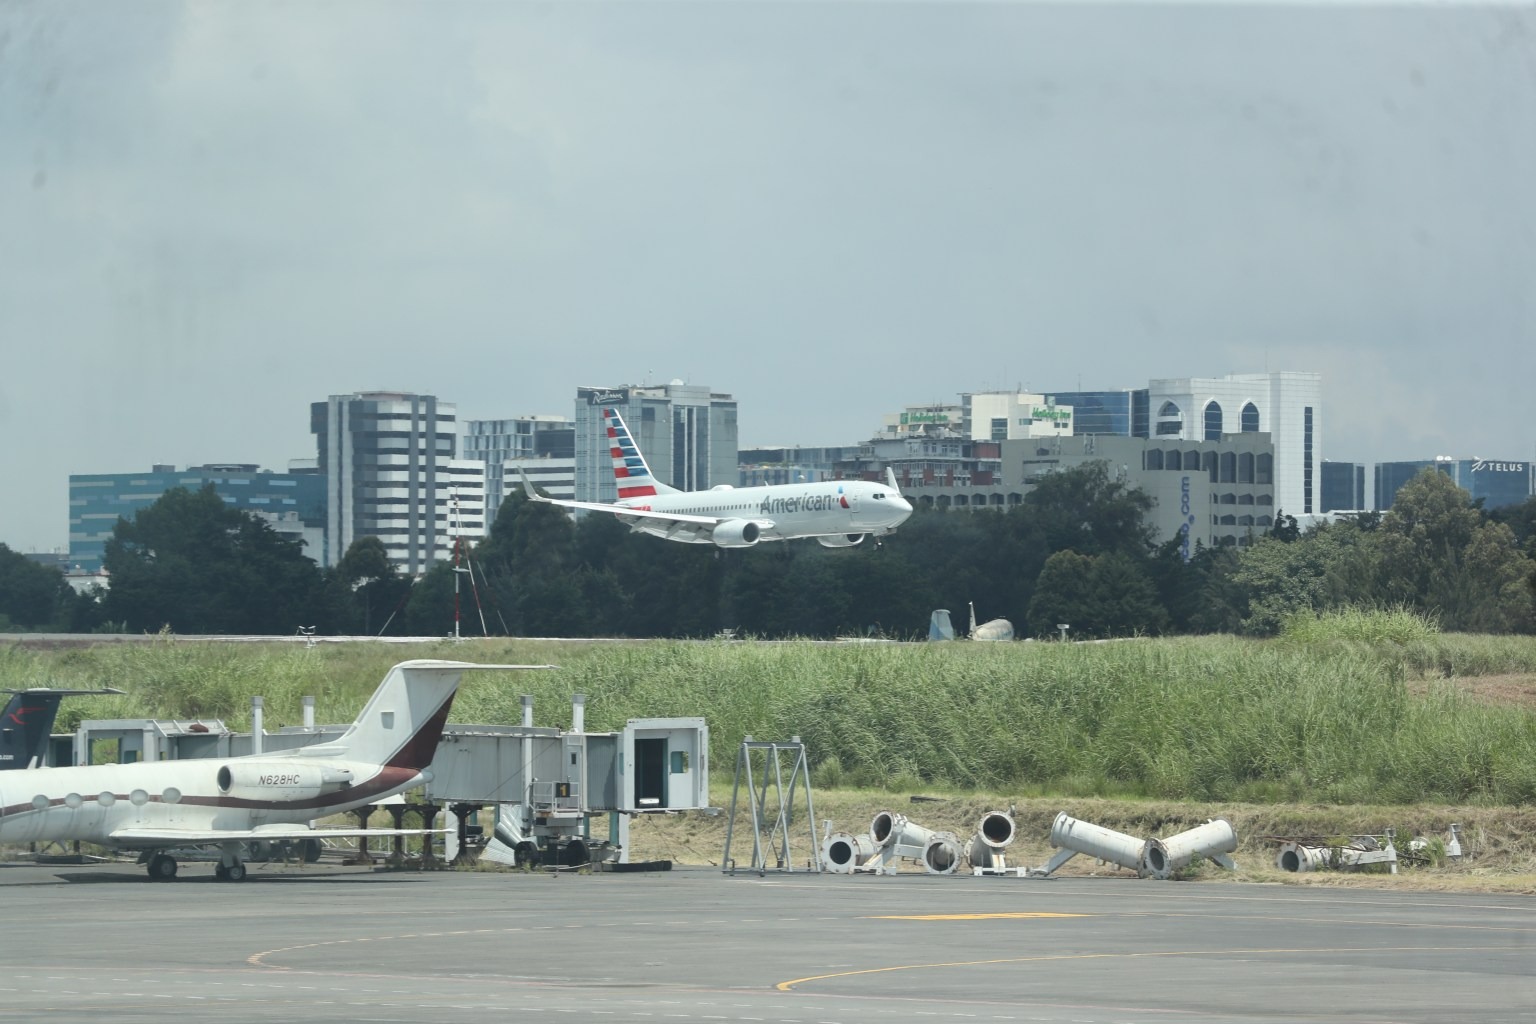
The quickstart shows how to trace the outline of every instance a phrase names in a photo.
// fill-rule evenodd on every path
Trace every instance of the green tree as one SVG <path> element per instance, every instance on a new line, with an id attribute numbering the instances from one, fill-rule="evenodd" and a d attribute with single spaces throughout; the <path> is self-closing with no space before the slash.
<path id="1" fill-rule="evenodd" d="M 166 626 L 179 633 L 291 634 L 300 626 L 314 626 L 328 633 L 334 624 L 326 617 L 323 579 L 316 563 L 304 555 L 300 544 L 277 535 L 265 522 L 227 506 L 210 485 L 197 492 L 175 487 L 130 520 L 120 519 L 107 543 L 104 564 L 112 581 L 103 601 L 106 618 L 126 623 L 129 630 L 155 631 Z"/>
<path id="2" fill-rule="evenodd" d="M 0 618 L 20 626 L 35 627 L 59 622 L 64 610 L 70 606 L 72 593 L 61 571 L 38 563 L 0 543 Z"/>
<path id="3" fill-rule="evenodd" d="M 1356 524 L 1345 522 L 1316 527 L 1290 541 L 1271 533 L 1240 553 L 1230 579 L 1238 589 L 1233 596 L 1240 601 L 1241 631 L 1255 635 L 1274 635 L 1288 616 L 1301 611 L 1321 611 L 1348 606 L 1373 606 L 1391 602 L 1378 586 L 1381 547 L 1377 534 L 1359 528 Z"/>
<path id="4" fill-rule="evenodd" d="M 1042 569 L 1028 608 L 1028 622 L 1031 632 L 1038 636 L 1053 636 L 1058 624 L 1066 624 L 1079 631 L 1086 629 L 1090 617 L 1093 558 L 1070 550 L 1063 550 L 1050 555 Z"/>
<path id="5" fill-rule="evenodd" d="M 365 635 L 375 635 L 393 625 L 391 614 L 405 605 L 413 582 L 402 575 L 390 560 L 382 540 L 375 536 L 364 536 L 353 541 L 334 570 L 335 588 L 343 611 L 334 612 L 338 627 Z"/>
<path id="6" fill-rule="evenodd" d="M 1505 524 L 1485 521 L 1484 513 L 1471 503 L 1470 496 L 1446 475 L 1430 467 L 1401 487 L 1381 524 L 1383 589 L 1391 599 L 1436 616 L 1444 629 L 1504 631 L 1531 627 L 1531 562 L 1518 548 L 1513 531 Z"/>
<path id="7" fill-rule="evenodd" d="M 1024 498 L 1021 512 L 1032 528 L 1042 532 L 1050 551 L 1072 550 L 1089 556 L 1116 550 L 1138 559 L 1145 558 L 1154 546 L 1152 530 L 1144 518 L 1154 505 L 1150 495 L 1111 476 L 1108 461 L 1098 460 L 1067 470 L 1046 474 Z"/>

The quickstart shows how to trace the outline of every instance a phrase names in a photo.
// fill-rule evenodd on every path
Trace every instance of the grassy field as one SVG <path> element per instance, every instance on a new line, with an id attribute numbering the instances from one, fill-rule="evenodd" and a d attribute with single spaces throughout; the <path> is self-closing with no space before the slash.
<path id="1" fill-rule="evenodd" d="M 1050 821 L 1060 811 L 1137 835 L 1164 836 L 1219 815 L 1233 821 L 1243 841 L 1244 877 L 1271 878 L 1263 834 L 1400 832 L 1435 836 L 1459 821 L 1479 859 L 1435 874 L 1447 886 L 1497 872 L 1500 888 L 1536 888 L 1536 638 L 1447 635 L 1408 615 L 1346 615 L 1294 622 L 1278 639 L 1178 638 L 1096 643 L 933 644 L 484 640 L 407 646 L 384 644 L 215 643 L 166 637 L 54 649 L 0 647 L 0 686 L 118 686 L 125 696 L 67 700 L 57 731 L 71 730 L 80 718 L 217 717 L 234 729 L 248 728 L 250 696 L 265 696 L 267 728 L 299 722 L 302 696 L 314 695 L 319 722 L 349 721 L 393 662 L 422 657 L 559 666 L 558 671 L 467 677 L 451 718 L 457 722 L 515 723 L 522 693 L 534 695 L 536 725 L 568 727 L 572 693 L 586 693 L 588 729 L 617 730 L 629 717 L 701 715 L 710 723 L 715 800 L 728 802 L 740 738 L 806 740 L 820 819 L 860 832 L 878 809 L 895 809 L 932 828 L 970 835 L 983 811 L 1019 807 L 1018 864 L 1044 861 Z M 719 862 L 724 819 L 689 815 L 647 820 L 635 827 L 635 851 L 700 864 Z M 911 805 L 913 794 L 939 798 Z"/>
<path id="2" fill-rule="evenodd" d="M 1536 801 L 1536 707 L 1479 692 L 1478 679 L 1518 680 L 1536 676 L 1536 638 L 1441 635 L 1411 617 L 1395 625 L 1391 616 L 1341 616 L 1331 623 L 1307 622 L 1269 642 L 1220 637 L 1133 640 L 1107 643 L 919 644 L 850 643 L 477 641 L 406 647 L 382 644 L 223 644 L 176 640 L 39 651 L 13 646 L 0 651 L 0 685 L 117 686 L 126 696 L 66 701 L 59 729 L 83 717 L 219 717 L 235 729 L 248 726 L 250 695 L 264 695 L 268 728 L 299 722 L 302 696 L 316 695 L 319 722 L 349 721 L 392 663 L 412 656 L 555 665 L 559 671 L 467 678 L 451 717 L 460 722 L 513 723 L 519 719 L 521 693 L 534 695 L 536 724 L 568 726 L 572 693 L 586 693 L 589 729 L 618 729 L 629 716 L 703 715 L 710 725 L 716 777 L 731 768 L 741 736 L 806 740 L 817 787 L 913 792 L 925 786 L 1012 794 L 1249 803 L 1521 805 Z"/>

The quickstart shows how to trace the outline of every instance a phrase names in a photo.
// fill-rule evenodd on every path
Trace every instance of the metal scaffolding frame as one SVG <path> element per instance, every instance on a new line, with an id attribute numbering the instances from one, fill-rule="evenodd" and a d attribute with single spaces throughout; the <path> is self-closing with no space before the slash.
<path id="1" fill-rule="evenodd" d="M 755 741 L 749 734 L 743 740 L 739 751 L 728 820 L 722 868 L 725 873 L 736 874 L 736 865 L 731 856 L 731 846 L 737 818 L 738 798 L 744 776 L 750 802 L 753 843 L 751 870 L 763 876 L 768 869 L 767 852 L 775 856 L 775 871 L 793 872 L 790 849 L 790 835 L 797 784 L 804 787 L 807 838 L 809 843 L 809 871 L 822 872 L 821 853 L 815 832 L 815 818 L 805 747 L 797 735 L 787 741 Z M 787 790 L 784 784 L 784 755 L 793 755 Z M 754 774 L 753 762 L 754 752 L 760 752 L 760 785 Z M 770 819 L 770 785 L 777 807 Z"/>

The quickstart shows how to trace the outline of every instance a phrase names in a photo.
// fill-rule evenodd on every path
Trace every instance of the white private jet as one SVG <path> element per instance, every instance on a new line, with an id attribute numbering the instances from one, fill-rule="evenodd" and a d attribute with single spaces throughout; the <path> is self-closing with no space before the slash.
<path id="1" fill-rule="evenodd" d="M 612 513 L 633 530 L 687 543 L 710 543 L 722 548 L 748 548 L 760 542 L 814 537 L 824 547 L 836 548 L 856 546 L 868 535 L 879 537 L 892 532 L 913 513 L 912 505 L 900 495 L 893 471 L 888 468 L 886 483 L 855 480 L 737 488 L 723 484 L 706 491 L 685 492 L 656 481 L 617 409 L 603 409 L 619 500 L 615 504 L 554 499 L 538 494 L 524 472 L 521 479 L 529 499 L 566 507 Z"/>
<path id="2" fill-rule="evenodd" d="M 313 828 L 310 821 L 379 801 L 425 782 L 462 673 L 472 670 L 503 670 L 549 666 L 486 665 L 448 661 L 414 660 L 394 665 L 351 726 L 334 741 L 283 751 L 238 757 L 50 768 L 0 773 L 0 842 L 82 841 L 118 849 L 139 851 L 152 879 L 169 881 L 178 871 L 170 849 L 217 846 L 222 854 L 215 874 L 222 880 L 241 881 L 247 875 L 243 860 L 248 843 L 321 838 L 421 834 L 424 830 Z"/>

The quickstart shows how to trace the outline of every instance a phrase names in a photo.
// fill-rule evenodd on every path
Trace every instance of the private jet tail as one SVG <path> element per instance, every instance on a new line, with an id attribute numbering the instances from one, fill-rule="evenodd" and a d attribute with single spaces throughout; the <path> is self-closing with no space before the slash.
<path id="1" fill-rule="evenodd" d="M 424 769 L 432 762 L 463 671 L 472 669 L 509 667 L 434 660 L 411 660 L 394 665 L 351 726 L 334 741 L 297 749 L 297 756 L 334 758 L 398 768 Z"/>
<path id="2" fill-rule="evenodd" d="M 124 691 L 109 688 L 93 690 L 44 688 L 33 688 L 25 690 L 0 691 L 13 694 L 0 716 L 0 770 L 29 768 L 41 765 L 46 757 L 46 748 L 62 698 L 68 696 L 120 694 Z"/>
<path id="3" fill-rule="evenodd" d="M 681 493 L 677 489 L 656 480 L 617 409 L 604 407 L 603 414 L 606 422 L 619 502 L 663 494 Z"/>

